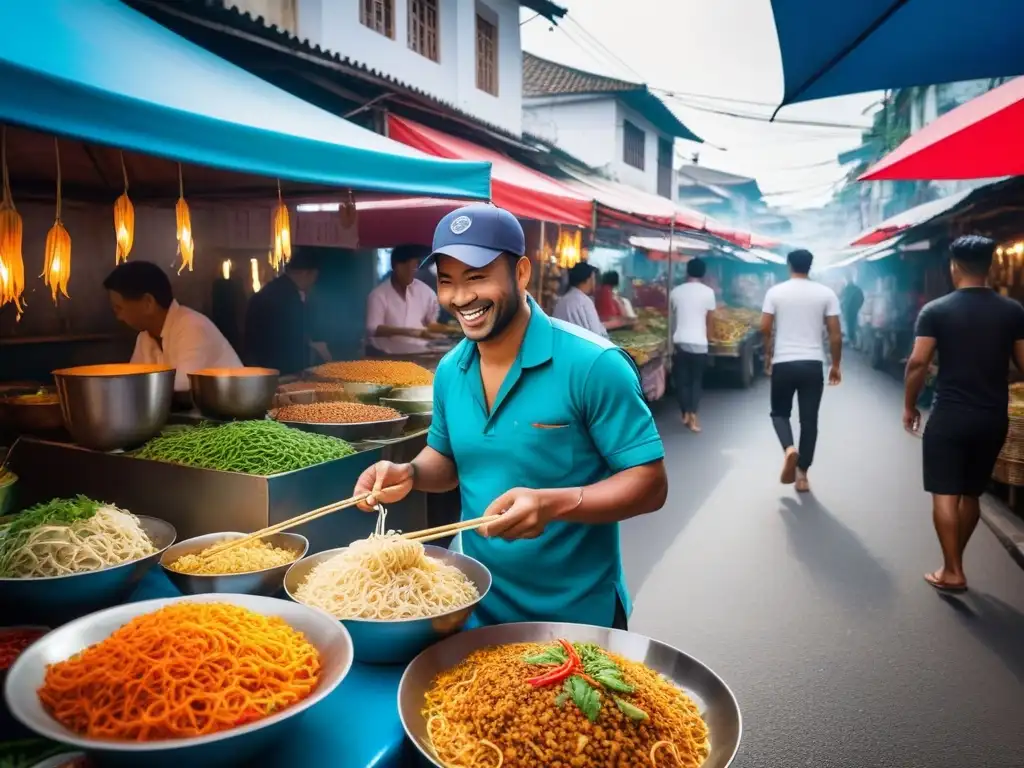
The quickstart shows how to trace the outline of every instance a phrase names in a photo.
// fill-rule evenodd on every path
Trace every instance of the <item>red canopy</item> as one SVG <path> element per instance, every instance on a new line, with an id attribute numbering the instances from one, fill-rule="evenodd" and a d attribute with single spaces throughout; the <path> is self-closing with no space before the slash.
<path id="1" fill-rule="evenodd" d="M 388 115 L 389 137 L 430 155 L 450 159 L 486 161 L 492 164 L 491 196 L 494 203 L 519 217 L 585 227 L 592 226 L 594 199 L 583 196 L 557 181 L 525 166 L 495 151 L 394 115 Z"/>
<path id="2" fill-rule="evenodd" d="M 860 180 L 933 180 L 987 178 L 1024 175 L 1024 143 L 1021 139 L 1024 116 L 1024 76 L 988 92 L 943 115 L 911 136 L 896 149 L 861 176 Z"/>

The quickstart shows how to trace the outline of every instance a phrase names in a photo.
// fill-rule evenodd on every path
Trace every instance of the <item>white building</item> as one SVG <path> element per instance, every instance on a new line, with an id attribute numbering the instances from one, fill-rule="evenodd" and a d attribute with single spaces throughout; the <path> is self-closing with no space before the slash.
<path id="1" fill-rule="evenodd" d="M 416 89 L 471 116 L 519 136 L 522 131 L 522 52 L 520 36 L 520 6 L 527 7 L 552 20 L 565 14 L 563 9 L 548 0 L 351 0 L 234 0 L 233 6 L 312 43 L 362 65 L 373 72 Z"/>
<path id="2" fill-rule="evenodd" d="M 565 66 L 528 53 L 523 53 L 523 132 L 538 137 L 591 166 L 603 170 L 610 178 L 650 193 L 673 199 L 676 194 L 673 171 L 675 138 L 701 142 L 645 85 L 607 77 Z"/>

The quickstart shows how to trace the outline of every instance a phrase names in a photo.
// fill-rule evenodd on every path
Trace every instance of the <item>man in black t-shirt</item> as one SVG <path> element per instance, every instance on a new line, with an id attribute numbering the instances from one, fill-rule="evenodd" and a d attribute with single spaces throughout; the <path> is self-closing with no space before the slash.
<path id="1" fill-rule="evenodd" d="M 1024 306 L 999 295 L 986 285 L 996 243 L 988 238 L 973 235 L 958 238 L 951 246 L 951 273 L 956 291 L 926 305 L 918 316 L 915 345 L 906 369 L 904 425 L 908 431 L 917 432 L 922 420 L 916 405 L 934 355 L 938 352 L 939 364 L 934 405 L 923 436 L 924 489 L 933 495 L 933 517 L 944 560 L 943 567 L 924 576 L 930 585 L 942 591 L 964 591 L 967 586 L 961 559 L 980 516 L 979 498 L 985 490 L 1008 431 L 1008 373 L 1011 360 L 1024 371 Z"/>

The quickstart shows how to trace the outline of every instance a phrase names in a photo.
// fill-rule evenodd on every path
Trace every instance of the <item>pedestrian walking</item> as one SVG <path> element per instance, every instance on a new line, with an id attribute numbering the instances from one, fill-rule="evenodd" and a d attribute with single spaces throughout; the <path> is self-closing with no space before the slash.
<path id="1" fill-rule="evenodd" d="M 1008 430 L 1008 374 L 1011 361 L 1024 371 L 1024 306 L 998 294 L 986 284 L 996 244 L 991 239 L 975 235 L 962 236 L 951 244 L 951 273 L 955 291 L 926 305 L 918 317 L 913 350 L 906 366 L 903 426 L 914 434 L 921 428 L 921 414 L 916 406 L 934 356 L 937 352 L 939 363 L 934 404 L 923 435 L 923 478 L 925 490 L 932 494 L 934 524 L 942 552 L 944 567 L 924 575 L 929 584 L 942 591 L 963 591 L 968 587 L 963 568 L 963 554 L 980 517 L 980 495 L 985 491 Z"/>
<path id="2" fill-rule="evenodd" d="M 712 314 L 716 307 L 716 299 L 714 291 L 702 281 L 706 273 L 706 263 L 697 257 L 687 262 L 687 280 L 670 292 L 670 308 L 673 321 L 673 380 L 683 422 L 692 432 L 699 433 L 701 429 L 698 414 L 703 387 L 703 378 L 707 366 L 709 338 L 711 334 Z"/>
<path id="3" fill-rule="evenodd" d="M 809 278 L 814 256 L 807 250 L 796 250 L 789 254 L 790 279 L 769 289 L 765 296 L 761 325 L 765 346 L 766 371 L 771 377 L 771 419 L 784 453 L 781 483 L 795 484 L 798 492 L 809 492 L 808 471 L 812 465 L 818 434 L 818 413 L 823 392 L 825 355 L 822 341 L 823 331 L 827 328 L 831 355 L 831 365 L 828 377 L 830 386 L 841 383 L 842 336 L 839 298 L 833 290 Z M 800 429 L 799 449 L 795 446 L 790 417 L 795 394 L 799 407 Z"/>
<path id="4" fill-rule="evenodd" d="M 841 307 L 846 329 L 847 339 L 851 347 L 856 347 L 858 334 L 858 319 L 860 311 L 864 304 L 865 298 L 863 291 L 856 283 L 852 276 L 846 280 L 840 299 Z"/>

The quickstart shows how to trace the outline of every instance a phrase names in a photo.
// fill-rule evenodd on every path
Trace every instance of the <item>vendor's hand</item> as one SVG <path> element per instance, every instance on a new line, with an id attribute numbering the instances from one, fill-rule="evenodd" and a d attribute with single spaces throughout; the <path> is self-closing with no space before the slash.
<path id="1" fill-rule="evenodd" d="M 372 494 L 357 506 L 364 511 L 374 511 L 376 505 L 397 503 L 406 497 L 413 490 L 414 476 L 413 464 L 397 464 L 386 461 L 380 461 L 367 469 L 361 474 L 356 484 L 353 495 Z"/>
<path id="2" fill-rule="evenodd" d="M 840 384 L 842 380 L 842 376 L 840 368 L 837 364 L 830 367 L 828 378 L 828 382 L 830 386 L 836 386 Z"/>
<path id="3" fill-rule="evenodd" d="M 915 435 L 918 433 L 921 425 L 921 412 L 916 408 L 905 408 L 903 415 L 903 425 L 905 430 L 909 433 Z"/>
<path id="4" fill-rule="evenodd" d="M 503 494 L 490 504 L 484 516 L 499 515 L 499 518 L 478 529 L 479 534 L 489 538 L 501 538 L 508 540 L 538 538 L 555 516 L 555 507 L 550 491 L 522 488 L 514 488 Z"/>

